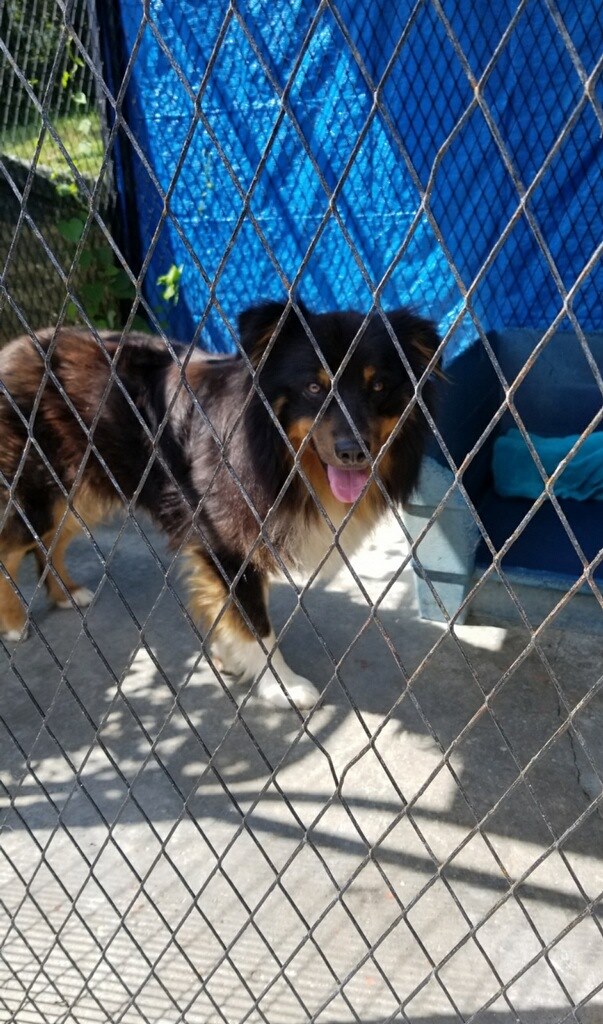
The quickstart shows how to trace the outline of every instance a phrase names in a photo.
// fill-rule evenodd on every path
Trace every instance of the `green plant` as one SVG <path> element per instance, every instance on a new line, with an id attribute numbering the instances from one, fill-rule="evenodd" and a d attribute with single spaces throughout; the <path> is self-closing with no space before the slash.
<path id="1" fill-rule="evenodd" d="M 79 69 L 85 67 L 84 61 L 77 55 L 74 44 L 73 39 L 69 38 L 67 45 L 67 54 L 68 66 L 63 70 L 60 81 L 61 89 L 66 90 L 69 85 L 73 83 Z M 87 105 L 87 98 L 83 92 L 81 90 L 70 94 L 69 99 L 77 105 Z"/>
<path id="2" fill-rule="evenodd" d="M 108 241 L 99 239 L 98 232 L 93 229 L 86 240 L 78 259 L 75 290 L 86 320 L 97 328 L 117 328 L 122 320 L 121 307 L 124 301 L 132 302 L 135 297 L 135 288 L 124 269 L 116 265 L 114 253 Z M 102 142 L 98 117 L 87 113 L 74 119 L 73 143 L 65 142 L 71 158 L 78 169 L 96 155 L 98 144 Z M 87 107 L 88 101 L 83 91 L 73 91 L 74 79 L 84 64 L 77 54 L 72 39 L 67 46 L 68 62 L 61 79 L 61 89 L 66 93 L 69 102 L 79 108 Z M 78 189 L 68 166 L 66 176 L 60 162 L 50 173 L 58 195 L 80 201 Z M 83 213 L 58 222 L 58 229 L 64 240 L 77 246 L 85 230 L 86 223 Z M 75 301 L 69 301 L 66 312 L 67 318 L 77 322 L 81 317 Z M 145 322 L 138 317 L 136 326 L 146 327 Z"/>
<path id="3" fill-rule="evenodd" d="M 117 328 L 121 323 L 120 307 L 124 300 L 131 302 L 135 297 L 135 289 L 124 269 L 115 265 L 113 250 L 108 243 L 95 240 L 95 244 L 85 244 L 78 261 L 78 268 L 82 275 L 82 280 L 76 287 L 77 296 L 89 322 L 98 328 Z M 58 229 L 62 237 L 67 241 L 75 245 L 80 241 L 85 227 L 85 220 L 77 215 L 59 222 Z M 67 319 L 78 321 L 80 317 L 79 311 L 74 302 L 69 302 L 67 309 Z M 138 329 L 146 329 L 146 323 L 136 316 L 134 326 Z"/>
<path id="4" fill-rule="evenodd" d="M 136 291 L 124 269 L 116 265 L 113 250 L 108 243 L 97 239 L 98 233 L 93 230 L 85 241 L 78 260 L 78 281 L 76 288 L 78 299 L 87 320 L 97 328 L 114 328 L 119 326 L 121 318 L 120 313 L 124 301 L 133 302 Z M 77 119 L 76 144 L 69 146 L 69 152 L 76 168 L 96 155 L 93 133 L 100 139 L 100 127 L 98 120 L 87 114 Z M 61 87 L 70 97 L 71 102 L 81 108 L 88 106 L 85 93 L 72 91 L 74 80 L 83 64 L 70 40 L 68 47 L 68 63 L 61 78 Z M 157 280 L 164 303 L 178 304 L 183 266 L 173 264 Z M 82 237 L 86 222 L 83 213 L 59 222 L 58 231 L 67 242 L 77 245 Z M 72 174 L 65 175 L 60 165 L 50 173 L 58 195 L 71 197 L 79 204 L 80 197 Z M 70 301 L 67 307 L 67 318 L 77 321 L 81 318 L 76 302 Z M 138 329 L 149 329 L 141 317 L 136 316 L 132 326 Z M 160 325 L 166 326 L 161 309 L 155 309 Z M 208 170 L 206 187 L 211 187 Z"/>
<path id="5" fill-rule="evenodd" d="M 157 277 L 157 284 L 163 288 L 162 297 L 165 302 L 170 302 L 174 305 L 178 304 L 179 299 L 180 281 L 183 269 L 183 264 L 177 266 L 172 264 L 166 273 Z"/>
<path id="6" fill-rule="evenodd" d="M 86 93 L 92 75 L 77 53 L 75 41 L 67 40 L 64 15 L 61 9 L 65 4 L 41 3 L 37 0 L 0 0 L 0 38 L 14 55 L 19 72 L 14 71 L 8 64 L 3 69 L 2 111 L 4 124 L 13 128 L 39 120 L 39 108 L 25 95 L 21 80 L 26 80 L 40 102 L 46 100 L 55 115 L 63 115 L 73 109 L 73 104 L 86 104 Z M 81 27 L 87 20 L 87 0 L 75 0 L 69 7 L 69 19 L 75 25 Z M 65 60 L 64 70 L 51 78 L 50 73 L 57 53 L 61 63 Z"/>

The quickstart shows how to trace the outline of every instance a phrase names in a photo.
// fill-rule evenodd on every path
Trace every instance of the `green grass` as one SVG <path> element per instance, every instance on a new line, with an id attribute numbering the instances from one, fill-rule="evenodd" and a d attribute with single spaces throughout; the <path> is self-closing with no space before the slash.
<path id="1" fill-rule="evenodd" d="M 98 178 L 104 150 L 98 114 L 91 112 L 85 112 L 56 119 L 51 123 L 79 172 L 85 177 Z M 39 122 L 28 126 L 9 129 L 0 134 L 0 153 L 10 158 L 31 162 L 35 154 L 39 139 L 41 126 Z M 46 129 L 38 163 L 39 167 L 47 169 L 53 177 L 64 179 L 72 179 L 72 171 L 60 148 Z"/>

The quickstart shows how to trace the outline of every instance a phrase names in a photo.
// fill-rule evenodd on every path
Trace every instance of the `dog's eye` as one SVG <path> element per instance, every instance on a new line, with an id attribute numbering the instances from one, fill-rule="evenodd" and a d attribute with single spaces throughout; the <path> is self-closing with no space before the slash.
<path id="1" fill-rule="evenodd" d="M 372 391 L 375 392 L 382 392 L 384 389 L 384 383 L 381 381 L 376 380 L 378 381 L 373 381 L 372 386 Z"/>
<path id="2" fill-rule="evenodd" d="M 319 383 L 315 382 L 310 382 L 306 387 L 306 392 L 313 396 L 317 396 L 323 393 L 324 389 Z"/>

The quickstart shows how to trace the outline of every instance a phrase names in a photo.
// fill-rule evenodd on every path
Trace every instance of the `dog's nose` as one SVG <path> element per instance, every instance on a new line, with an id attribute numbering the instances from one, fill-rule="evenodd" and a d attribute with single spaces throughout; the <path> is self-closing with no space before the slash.
<path id="1" fill-rule="evenodd" d="M 365 465 L 368 461 L 360 444 L 355 438 L 340 438 L 335 441 L 334 446 L 335 453 L 342 464 L 351 467 L 359 467 Z"/>

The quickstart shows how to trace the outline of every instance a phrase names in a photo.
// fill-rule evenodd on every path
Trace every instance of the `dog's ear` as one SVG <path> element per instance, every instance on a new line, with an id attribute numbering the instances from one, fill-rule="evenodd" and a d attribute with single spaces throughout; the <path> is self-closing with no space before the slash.
<path id="1" fill-rule="evenodd" d="M 408 309 L 402 308 L 388 313 L 386 315 L 409 361 L 414 373 L 417 378 L 421 377 L 427 367 L 430 363 L 440 343 L 440 339 L 433 322 L 416 315 Z M 431 370 L 437 376 L 442 376 L 438 361 Z"/>
<path id="2" fill-rule="evenodd" d="M 257 366 L 266 348 L 272 337 L 288 303 L 283 302 L 269 301 L 244 310 L 238 317 L 238 328 L 241 345 L 253 366 Z M 296 312 L 290 308 L 279 332 L 277 341 L 291 335 L 292 331 L 299 330 L 303 332 L 303 327 Z M 296 303 L 306 320 L 309 314 L 302 303 Z"/>

